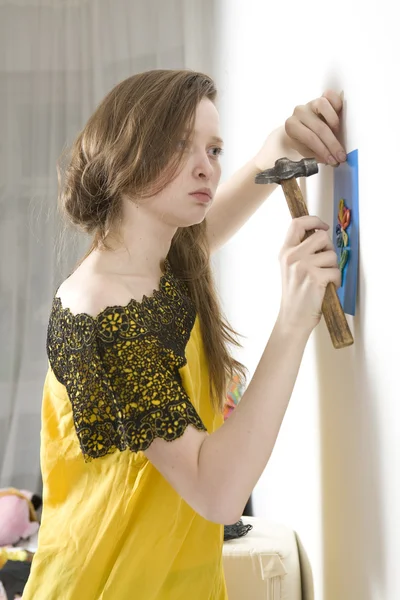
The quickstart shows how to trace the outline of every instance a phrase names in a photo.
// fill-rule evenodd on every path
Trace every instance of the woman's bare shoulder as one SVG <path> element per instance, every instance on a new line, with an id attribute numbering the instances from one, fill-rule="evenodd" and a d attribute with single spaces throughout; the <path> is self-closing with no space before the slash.
<path id="1" fill-rule="evenodd" d="M 89 315 L 95 317 L 107 308 L 117 306 L 125 306 L 133 299 L 141 302 L 143 295 L 147 295 L 149 291 L 149 284 L 144 281 L 140 278 L 131 277 L 128 279 L 113 274 L 96 272 L 89 269 L 78 269 L 60 285 L 56 295 L 60 299 L 63 309 L 67 308 L 75 315 L 84 313 Z"/>

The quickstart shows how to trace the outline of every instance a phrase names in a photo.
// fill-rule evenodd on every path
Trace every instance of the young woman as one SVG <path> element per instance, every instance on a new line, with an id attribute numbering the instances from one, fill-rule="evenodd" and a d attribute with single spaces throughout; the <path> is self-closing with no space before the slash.
<path id="1" fill-rule="evenodd" d="M 242 168 L 231 180 L 219 188 L 221 146 L 215 85 L 207 75 L 190 71 L 158 70 L 138 74 L 117 85 L 104 99 L 77 138 L 60 187 L 60 204 L 72 222 L 94 236 L 90 251 L 57 291 L 50 316 L 47 346 L 49 368 L 44 388 L 41 456 L 44 488 L 44 507 L 38 547 L 23 600 L 184 600 L 227 599 L 222 563 L 223 524 L 236 523 L 271 454 L 293 388 L 304 349 L 311 332 L 319 321 L 325 287 L 331 280 L 340 286 L 340 276 L 327 225 L 312 216 L 293 221 L 282 249 L 282 300 L 277 322 L 255 374 L 238 407 L 224 424 L 222 413 L 227 384 L 235 374 L 245 375 L 243 366 L 230 357 L 227 345 L 235 339 L 218 306 L 210 268 L 210 254 L 236 232 L 274 188 L 254 185 L 255 174 L 296 149 L 323 162 L 339 162 L 342 149 L 336 137 L 342 99 L 333 92 L 296 110 L 283 128 L 273 133 L 255 158 Z M 317 232 L 302 242 L 306 230 Z"/>

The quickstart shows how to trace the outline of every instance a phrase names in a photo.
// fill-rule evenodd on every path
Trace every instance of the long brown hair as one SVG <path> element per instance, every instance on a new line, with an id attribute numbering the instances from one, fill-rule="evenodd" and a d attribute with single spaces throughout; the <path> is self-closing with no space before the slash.
<path id="1" fill-rule="evenodd" d="M 58 166 L 60 206 L 71 222 L 94 236 L 89 253 L 97 247 L 107 247 L 107 235 L 120 216 L 122 205 L 121 197 L 125 194 L 147 198 L 160 192 L 178 172 L 181 167 L 184 149 L 177 151 L 178 142 L 186 131 L 186 137 L 192 134 L 196 108 L 202 97 L 215 102 L 216 96 L 215 84 L 207 75 L 189 70 L 154 70 L 134 75 L 115 86 L 99 105 L 73 144 L 65 170 Z M 244 380 L 246 368 L 230 355 L 229 344 L 239 346 L 235 332 L 221 313 L 210 266 L 210 254 L 206 232 L 207 225 L 205 219 L 202 223 L 179 229 L 174 236 L 168 256 L 173 272 L 186 280 L 199 317 L 210 376 L 210 389 L 213 405 L 217 412 L 222 412 L 226 397 L 227 385 L 236 373 Z"/>

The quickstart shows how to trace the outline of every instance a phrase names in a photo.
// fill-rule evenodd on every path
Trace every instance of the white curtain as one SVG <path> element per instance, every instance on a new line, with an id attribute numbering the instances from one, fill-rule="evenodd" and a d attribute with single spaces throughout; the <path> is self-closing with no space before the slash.
<path id="1" fill-rule="evenodd" d="M 87 245 L 87 240 L 63 231 L 57 213 L 57 183 L 56 162 L 64 147 L 70 144 L 98 103 L 115 84 L 134 73 L 153 68 L 190 68 L 212 73 L 214 0 L 0 0 L 0 290 L 1 296 L 0 333 L 0 487 L 16 486 L 40 491 L 39 445 L 41 397 L 47 365 L 45 346 L 47 325 L 51 302 L 56 289 Z"/>

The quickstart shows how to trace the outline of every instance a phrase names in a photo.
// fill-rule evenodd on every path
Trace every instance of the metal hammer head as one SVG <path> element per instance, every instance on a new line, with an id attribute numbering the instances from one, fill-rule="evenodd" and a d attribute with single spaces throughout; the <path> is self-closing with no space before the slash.
<path id="1" fill-rule="evenodd" d="M 297 177 L 306 177 L 318 173 L 318 162 L 313 158 L 305 158 L 299 161 L 292 161 L 287 158 L 280 158 L 275 163 L 275 167 L 261 172 L 256 176 L 255 181 L 256 183 L 265 184 L 279 183 L 283 180 L 291 179 Z"/>

